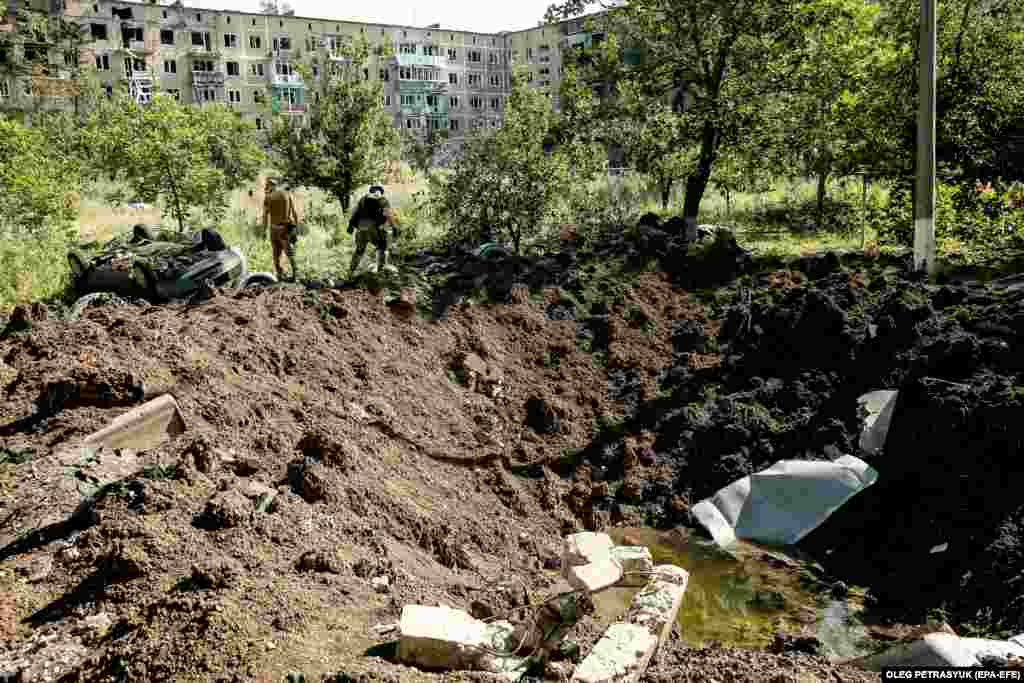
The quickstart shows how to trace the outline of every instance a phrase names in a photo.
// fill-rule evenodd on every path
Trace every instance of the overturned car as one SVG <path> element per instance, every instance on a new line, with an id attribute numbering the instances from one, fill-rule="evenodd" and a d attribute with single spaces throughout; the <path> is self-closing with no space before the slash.
<path id="1" fill-rule="evenodd" d="M 227 246 L 217 231 L 204 229 L 193 234 L 173 232 L 139 224 L 134 227 L 130 237 L 115 237 L 101 247 L 98 254 L 89 258 L 82 251 L 72 250 L 68 255 L 74 289 L 80 295 L 98 292 L 104 292 L 159 301 L 188 297 L 205 285 L 220 287 L 247 287 L 264 286 L 276 283 L 276 278 L 269 272 L 249 272 L 245 257 L 238 248 Z"/>

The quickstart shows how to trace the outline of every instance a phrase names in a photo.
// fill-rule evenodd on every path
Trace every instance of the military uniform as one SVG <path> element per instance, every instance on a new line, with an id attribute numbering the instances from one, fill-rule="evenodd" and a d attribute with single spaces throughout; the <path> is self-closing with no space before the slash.
<path id="1" fill-rule="evenodd" d="M 353 276 L 364 254 L 368 243 L 372 243 L 376 246 L 378 254 L 377 272 L 382 272 L 387 263 L 387 236 L 384 226 L 389 221 L 390 205 L 387 199 L 381 194 L 377 196 L 369 193 L 360 200 L 350 221 L 348 231 L 350 235 L 355 229 L 355 249 L 350 266 L 349 277 Z"/>
<path id="2" fill-rule="evenodd" d="M 268 193 L 264 201 L 264 224 L 270 223 L 270 236 L 275 270 L 279 279 L 283 276 L 280 261 L 282 254 L 287 255 L 294 280 L 297 271 L 295 259 L 293 232 L 297 230 L 298 216 L 293 198 L 290 193 L 279 190 L 273 190 Z"/>

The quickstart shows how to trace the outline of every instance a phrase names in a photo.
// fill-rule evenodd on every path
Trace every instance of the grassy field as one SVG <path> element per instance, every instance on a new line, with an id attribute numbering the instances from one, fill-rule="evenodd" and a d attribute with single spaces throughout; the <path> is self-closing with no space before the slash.
<path id="1" fill-rule="evenodd" d="M 761 255 L 794 256 L 826 249 L 855 250 L 862 248 L 861 229 L 825 224 L 824 229 L 808 231 L 788 217 L 781 222 L 770 218 L 781 207 L 805 206 L 814 197 L 814 185 L 808 181 L 780 182 L 772 191 L 759 194 L 740 194 L 733 197 L 727 207 L 724 196 L 710 188 L 702 204 L 701 222 L 734 226 L 740 243 Z M 297 259 L 301 277 L 342 276 L 347 272 L 354 242 L 345 232 L 348 216 L 342 216 L 339 203 L 321 191 L 302 189 L 295 194 L 308 232 L 298 243 Z M 5 244 L 0 249 L 0 269 L 16 274 L 13 278 L 0 279 L 0 311 L 18 302 L 52 298 L 67 290 L 66 245 L 55 239 L 53 244 Z M 229 244 L 240 246 L 247 257 L 252 270 L 273 271 L 270 244 L 260 224 L 264 180 L 262 176 L 251 186 L 232 193 L 226 214 L 219 222 L 201 216 L 190 228 L 217 227 Z M 102 241 L 127 232 L 137 223 L 174 225 L 172 220 L 164 218 L 158 206 L 139 209 L 111 206 L 103 201 L 111 187 L 96 187 L 83 196 L 77 233 L 82 241 Z M 682 186 L 675 188 L 668 210 L 662 210 L 657 196 L 645 189 L 642 178 L 625 176 L 601 180 L 595 184 L 600 213 L 608 219 L 628 224 L 649 210 L 666 217 L 682 212 Z M 409 182 L 388 185 L 388 198 L 403 217 L 403 250 L 425 245 L 441 236 L 442 228 L 423 219 L 416 211 L 414 193 L 426 188 L 424 180 L 405 174 Z M 832 183 L 830 196 L 847 204 L 853 212 L 860 204 L 859 183 Z M 864 237 L 868 250 L 877 249 L 875 232 L 869 227 Z M 876 204 L 884 199 L 884 191 L 874 187 L 870 201 Z M 373 252 L 365 254 L 362 267 L 369 268 L 375 259 Z M 563 216 L 559 222 L 574 222 L 573 217 Z M 365 187 L 357 189 L 356 199 L 366 191 Z"/>

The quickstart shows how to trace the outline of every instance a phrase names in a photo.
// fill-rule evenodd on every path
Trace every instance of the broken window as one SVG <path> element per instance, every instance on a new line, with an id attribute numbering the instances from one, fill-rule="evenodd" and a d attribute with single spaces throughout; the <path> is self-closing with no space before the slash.
<path id="1" fill-rule="evenodd" d="M 111 98 L 113 94 L 113 88 L 112 84 L 106 84 L 104 87 L 105 93 L 108 98 Z"/>
<path id="2" fill-rule="evenodd" d="M 380 80 L 387 82 L 389 80 L 389 70 L 385 68 L 380 68 L 379 73 Z"/>
<path id="3" fill-rule="evenodd" d="M 399 76 L 400 80 L 411 80 L 412 76 L 412 69 L 408 67 L 399 67 Z"/>
<path id="4" fill-rule="evenodd" d="M 412 43 L 401 43 L 399 46 L 399 54 L 407 54 L 416 55 L 416 44 Z"/>
<path id="5" fill-rule="evenodd" d="M 427 95 L 426 98 L 426 104 L 431 107 L 438 107 L 438 99 L 436 95 Z"/>
<path id="6" fill-rule="evenodd" d="M 105 54 L 101 55 L 95 55 L 96 69 L 102 71 L 110 71 L 109 55 Z"/>
<path id="7" fill-rule="evenodd" d="M 528 60 L 533 58 L 533 48 L 531 47 L 527 47 L 526 51 L 526 55 Z"/>
<path id="8" fill-rule="evenodd" d="M 261 77 L 265 75 L 264 70 L 264 64 L 260 63 L 254 63 L 250 65 L 250 74 L 254 76 L 259 76 Z"/>
<path id="9" fill-rule="evenodd" d="M 261 36 L 253 36 L 252 34 L 249 38 L 250 49 L 261 49 Z"/>
<path id="10" fill-rule="evenodd" d="M 457 73 L 453 72 L 449 72 L 449 84 L 453 85 L 457 85 L 458 81 Z"/>
<path id="11" fill-rule="evenodd" d="M 253 104 L 261 104 L 264 100 L 264 93 L 260 90 L 255 90 L 253 93 Z"/>
<path id="12" fill-rule="evenodd" d="M 391 106 L 391 96 L 389 95 L 384 95 L 383 98 L 383 104 L 386 108 Z"/>
<path id="13" fill-rule="evenodd" d="M 481 82 L 481 74 L 467 74 L 467 81 L 469 86 L 480 86 Z"/>
<path id="14" fill-rule="evenodd" d="M 478 63 L 482 61 L 481 51 L 477 50 L 468 50 L 467 53 L 467 60 L 470 62 Z"/>
<path id="15" fill-rule="evenodd" d="M 205 42 L 204 38 L 209 34 L 202 32 L 191 32 L 191 45 L 194 47 L 205 47 Z"/>
<path id="16" fill-rule="evenodd" d="M 450 108 L 455 109 L 453 108 L 458 108 L 459 104 L 459 98 L 456 96 L 449 96 L 449 104 Z"/>
<path id="17" fill-rule="evenodd" d="M 459 129 L 459 120 L 457 119 L 451 119 L 449 123 L 450 125 L 450 129 L 454 131 Z"/>
<path id="18" fill-rule="evenodd" d="M 493 87 L 501 87 L 501 75 L 495 74 L 490 76 L 490 85 Z"/>
<path id="19" fill-rule="evenodd" d="M 500 99 L 498 98 L 491 98 L 491 105 L 492 109 L 497 110 L 501 109 L 500 108 Z"/>
<path id="20" fill-rule="evenodd" d="M 490 52 L 488 58 L 488 63 L 493 65 L 498 63 L 498 56 L 495 52 Z"/>
<path id="21" fill-rule="evenodd" d="M 240 76 L 240 68 L 238 62 L 230 61 L 226 63 L 227 76 Z"/>
<path id="22" fill-rule="evenodd" d="M 180 89 L 168 89 L 167 92 L 175 101 L 180 101 Z"/>
<path id="23" fill-rule="evenodd" d="M 238 47 L 238 36 L 235 34 L 224 34 L 224 47 L 232 49 Z"/>
<path id="24" fill-rule="evenodd" d="M 161 44 L 164 45 L 173 46 L 175 41 L 174 40 L 174 34 L 173 30 L 161 30 L 160 35 Z"/>
<path id="25" fill-rule="evenodd" d="M 192 69 L 193 72 L 202 72 L 211 73 L 215 71 L 215 66 L 213 60 L 197 60 L 193 62 Z"/>
<path id="26" fill-rule="evenodd" d="M 5 99 L 10 97 L 10 88 L 9 81 L 3 79 L 0 83 L 0 99 Z"/>
<path id="27" fill-rule="evenodd" d="M 477 96 L 472 96 L 474 97 L 470 97 L 470 106 L 475 109 L 481 109 L 483 102 L 482 98 Z"/>
<path id="28" fill-rule="evenodd" d="M 425 56 L 438 56 L 440 53 L 440 48 L 436 46 L 430 45 L 425 45 L 423 48 L 423 52 Z"/>
<path id="29" fill-rule="evenodd" d="M 240 104 L 241 100 L 240 91 L 238 90 L 228 90 L 228 99 L 229 103 L 236 104 Z"/>
<path id="30" fill-rule="evenodd" d="M 457 58 L 457 52 L 456 48 L 447 48 L 447 57 L 448 61 L 455 61 Z"/>
<path id="31" fill-rule="evenodd" d="M 176 74 L 176 61 L 172 59 L 173 60 L 164 60 L 163 64 L 164 66 L 164 73 L 169 74 Z"/>
<path id="32" fill-rule="evenodd" d="M 125 42 L 132 41 L 143 41 L 143 31 L 142 27 L 122 27 L 122 37 Z"/>
<path id="33" fill-rule="evenodd" d="M 64 52 L 64 64 L 67 66 L 73 66 L 78 63 L 77 56 L 76 52 Z"/>
<path id="34" fill-rule="evenodd" d="M 282 36 L 273 38 L 273 48 L 275 51 L 279 50 L 288 51 L 292 49 L 291 45 L 291 41 L 290 37 L 286 36 Z"/>
<path id="35" fill-rule="evenodd" d="M 312 74 L 313 78 L 319 78 L 320 76 L 320 71 L 319 66 L 314 64 L 313 66 L 312 64 Z"/>
<path id="36" fill-rule="evenodd" d="M 112 15 L 122 20 L 133 20 L 132 8 L 112 8 L 111 11 Z"/>
<path id="37" fill-rule="evenodd" d="M 94 40 L 107 40 L 107 28 L 105 24 L 90 23 L 91 38 Z"/>
<path id="38" fill-rule="evenodd" d="M 257 117 L 255 120 L 256 128 L 258 130 L 262 130 L 263 128 L 263 123 L 261 118 Z"/>

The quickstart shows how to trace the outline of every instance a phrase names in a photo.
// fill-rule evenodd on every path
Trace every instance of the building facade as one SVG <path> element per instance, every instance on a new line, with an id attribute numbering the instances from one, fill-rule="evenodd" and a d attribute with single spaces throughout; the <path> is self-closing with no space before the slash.
<path id="1" fill-rule="evenodd" d="M 364 37 L 373 49 L 363 77 L 383 81 L 383 105 L 393 114 L 396 127 L 419 131 L 446 130 L 455 142 L 473 127 L 499 127 L 510 90 L 513 63 L 525 65 L 529 83 L 547 93 L 557 109 L 563 52 L 590 39 L 579 20 L 519 31 L 488 34 L 444 29 L 438 25 L 419 27 L 348 22 L 305 17 L 187 8 L 179 2 L 169 5 L 108 0 L 27 0 L 26 8 L 37 15 L 62 15 L 83 27 L 81 45 L 72 51 L 55 43 L 36 53 L 35 74 L 5 67 L 3 47 L 0 42 L 0 110 L 26 110 L 67 106 L 69 90 L 60 88 L 60 81 L 69 81 L 74 60 L 93 69 L 108 93 L 121 83 L 140 101 L 146 101 L 156 92 L 165 91 L 181 101 L 195 104 L 226 103 L 263 130 L 274 112 L 303 117 L 319 98 L 319 91 L 343 40 Z M 16 18 L 9 12 L 0 28 L 12 35 Z M 302 76 L 297 66 L 306 64 L 308 77 Z"/>

